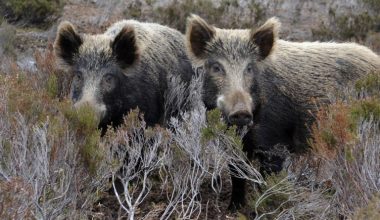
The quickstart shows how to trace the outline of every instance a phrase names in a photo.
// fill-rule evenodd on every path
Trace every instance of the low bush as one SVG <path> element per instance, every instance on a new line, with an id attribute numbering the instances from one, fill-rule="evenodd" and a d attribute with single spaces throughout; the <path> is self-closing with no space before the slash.
<path id="1" fill-rule="evenodd" d="M 150 10 L 145 10 L 144 5 L 141 1 L 131 1 L 124 15 L 129 18 L 141 19 L 145 19 L 170 26 L 184 32 L 186 24 L 186 18 L 192 13 L 197 14 L 204 18 L 211 23 L 221 27 L 230 28 L 252 28 L 251 25 L 260 22 L 265 16 L 265 8 L 264 8 L 254 1 L 248 1 L 244 7 L 236 0 L 224 0 L 220 1 L 204 0 L 173 0 L 158 6 L 153 5 L 154 0 L 152 1 L 144 1 L 149 6 Z M 245 16 L 241 16 L 243 12 Z"/>
<path id="2" fill-rule="evenodd" d="M 366 206 L 371 206 L 370 201 L 372 201 L 379 192 L 379 184 L 380 176 L 378 171 L 380 168 L 380 150 L 378 146 L 380 145 L 380 101 L 378 97 L 379 91 L 378 80 L 379 72 L 368 75 L 356 83 L 356 89 L 347 92 L 345 100 L 338 101 L 320 111 L 317 116 L 317 120 L 312 129 L 313 139 L 312 147 L 316 155 L 325 158 L 326 167 L 329 171 L 334 191 L 334 199 L 337 204 L 339 214 L 350 218 L 360 210 L 364 210 Z"/>
<path id="3" fill-rule="evenodd" d="M 83 121 L 84 115 L 91 115 L 92 110 L 85 109 L 73 110 L 70 102 L 64 99 L 60 100 L 58 96 L 58 86 L 51 86 L 51 79 L 59 71 L 51 71 L 48 75 L 44 75 L 46 69 L 40 68 L 49 63 L 39 63 L 39 74 L 31 74 L 15 69 L 14 73 L 0 74 L 0 155 L 2 159 L 0 163 L 0 187 L 2 192 L 0 196 L 0 219 L 18 219 L 26 218 L 41 219 L 72 218 L 83 218 L 92 213 L 93 203 L 99 198 L 97 192 L 103 191 L 109 187 L 108 182 L 111 172 L 106 160 L 108 151 L 98 146 L 100 136 L 97 128 L 92 121 Z M 54 63 L 52 59 L 40 59 L 46 62 L 53 62 L 49 64 L 53 69 Z M 40 57 L 48 58 L 49 54 Z"/>
<path id="4" fill-rule="evenodd" d="M 197 218 L 206 214 L 208 210 L 220 210 L 220 206 L 226 206 L 225 202 L 219 200 L 226 181 L 220 178 L 223 174 L 228 174 L 228 165 L 236 166 L 237 174 L 251 182 L 263 183 L 262 177 L 246 160 L 241 150 L 241 141 L 234 128 L 228 128 L 220 119 L 220 111 L 211 111 L 206 118 L 206 110 L 200 103 L 200 78 L 195 78 L 190 88 L 195 90 L 189 93 L 184 87 L 174 91 L 180 93 L 167 95 L 183 97 L 185 93 L 192 94 L 194 99 L 184 102 L 198 107 L 188 113 L 180 113 L 178 117 L 168 121 L 168 128 L 154 127 L 147 127 L 138 111 L 132 111 L 125 119 L 124 124 L 115 130 L 110 127 L 104 137 L 101 137 L 92 109 L 87 106 L 75 110 L 67 98 L 70 75 L 57 68 L 51 46 L 45 53 L 36 53 L 37 72 L 33 73 L 24 72 L 16 68 L 11 73 L 0 75 L 0 158 L 0 187 L 8 192 L 0 195 L 0 219 L 20 218 L 54 219 L 95 217 L 105 215 L 96 208 L 108 194 L 107 190 L 114 186 L 114 194 L 118 200 L 113 205 L 120 208 L 120 216 L 126 215 L 130 219 L 152 216 L 156 210 L 139 211 L 142 207 L 146 207 L 153 195 L 160 195 L 155 199 L 160 202 L 158 216 L 164 219 L 175 218 Z M 203 196 L 204 185 L 212 182 L 213 197 Z M 122 192 L 116 191 L 118 182 L 121 184 Z M 207 204 L 216 200 L 211 207 Z"/>
<path id="5" fill-rule="evenodd" d="M 304 155 L 292 155 L 286 162 L 287 170 L 277 174 L 272 174 L 266 178 L 266 184 L 253 190 L 250 196 L 249 210 L 255 210 L 249 218 L 256 219 L 339 219 L 343 218 L 352 219 L 376 219 L 380 216 L 378 211 L 379 203 L 380 175 L 378 171 L 380 167 L 380 124 L 378 108 L 380 101 L 377 97 L 380 93 L 378 80 L 379 72 L 375 72 L 358 81 L 354 88 L 348 89 L 331 100 L 331 105 L 321 106 L 316 115 L 316 120 L 311 128 L 312 136 L 310 142 L 311 150 Z M 243 219 L 249 217 L 243 215 Z"/>
<path id="6" fill-rule="evenodd" d="M 10 57 L 14 57 L 15 55 L 15 50 L 16 42 L 15 38 L 16 34 L 16 28 L 5 21 L 0 23 L 0 58 Z"/>
<path id="7" fill-rule="evenodd" d="M 3 17 L 9 22 L 13 22 L 20 21 L 23 23 L 30 25 L 45 26 L 43 25 L 49 24 L 57 18 L 60 13 L 62 9 L 64 4 L 64 0 L 27 0 L 29 1 L 21 0 L 9 0 L 5 1 L 0 1 L 1 8 L 0 13 L 1 17 Z"/>

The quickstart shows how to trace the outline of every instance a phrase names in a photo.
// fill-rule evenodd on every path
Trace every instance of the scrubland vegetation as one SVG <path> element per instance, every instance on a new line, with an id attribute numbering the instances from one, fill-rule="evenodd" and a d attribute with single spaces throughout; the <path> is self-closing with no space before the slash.
<path id="1" fill-rule="evenodd" d="M 73 218 L 93 218 L 98 219 L 122 216 L 132 219 L 183 218 L 204 218 L 210 214 L 218 216 L 225 216 L 226 196 L 221 193 L 229 189 L 228 164 L 233 164 L 243 170 L 236 174 L 249 180 L 251 187 L 248 206 L 239 214 L 238 218 L 275 219 L 310 218 L 314 219 L 337 218 L 342 216 L 360 219 L 378 218 L 380 180 L 380 125 L 380 73 L 373 73 L 348 90 L 331 98 L 332 104 L 321 109 L 316 116 L 317 120 L 311 129 L 313 134 L 310 152 L 301 156 L 289 155 L 287 170 L 264 180 L 257 171 L 257 164 L 246 164 L 241 149 L 241 141 L 234 128 L 229 128 L 221 121 L 219 112 L 213 111 L 207 114 L 199 99 L 201 78 L 195 78 L 190 89 L 193 95 L 188 101 L 197 108 L 181 115 L 181 120 L 172 119 L 168 129 L 160 127 L 146 128 L 138 111 L 132 111 L 118 130 L 111 129 L 102 139 L 91 109 L 73 110 L 66 97 L 70 76 L 56 68 L 51 50 L 45 54 L 36 54 L 38 62 L 38 74 L 24 72 L 14 67 L 13 72 L 1 74 L 0 145 L 0 155 L 2 159 L 0 169 L 1 206 L 0 215 L 2 219 L 34 218 L 38 219 Z M 108 189 L 121 183 L 124 192 L 115 190 L 116 198 L 114 207 L 98 207 L 104 199 L 110 197 Z M 173 79 L 174 92 L 182 94 L 186 91 Z"/>
<path id="2" fill-rule="evenodd" d="M 186 100 L 179 100 L 178 107 L 185 103 L 194 107 L 192 111 L 182 113 L 179 118 L 170 120 L 166 128 L 158 126 L 151 128 L 146 127 L 138 110 L 132 111 L 125 119 L 125 123 L 115 131 L 111 127 L 105 136 L 101 137 L 91 108 L 73 109 L 67 97 L 71 75 L 57 68 L 50 44 L 45 52 L 36 52 L 37 71 L 29 72 L 21 69 L 12 61 L 15 51 L 15 28 L 4 22 L 0 32 L 1 58 L 10 60 L 10 67 L 0 73 L 0 219 L 197 219 L 222 219 L 227 217 L 241 219 L 380 219 L 380 72 L 374 72 L 345 90 L 330 95 L 330 105 L 320 106 L 320 111 L 315 114 L 316 121 L 311 128 L 310 150 L 302 155 L 287 154 L 286 169 L 280 173 L 263 178 L 257 171 L 259 167 L 255 161 L 247 163 L 241 149 L 241 136 L 244 132 L 228 127 L 221 121 L 219 111 L 206 112 L 200 100 L 201 77 L 195 77 L 188 91 L 174 79 L 171 84 L 173 93 L 168 94 L 168 100 L 175 100 L 189 91 L 192 95 Z M 58 16 L 63 5 L 62 1 L 7 1 L 0 4 L 9 16 L 4 17 L 10 22 L 37 23 Z M 235 174 L 247 179 L 249 183 L 248 205 L 238 213 L 232 214 L 227 211 L 230 189 L 228 164 L 235 166 L 239 172 Z M 178 14 L 201 10 L 215 22 L 225 8 L 217 9 L 210 14 L 206 6 L 198 8 L 185 1 L 180 4 L 172 4 L 173 8 L 158 9 L 158 20 L 175 26 L 185 24 L 169 18 Z M 378 20 L 366 22 L 367 17 L 362 16 L 354 19 L 354 27 L 361 27 L 364 33 L 372 33 L 378 24 Z M 347 30 L 346 22 L 353 19 L 338 18 L 344 28 L 333 37 L 342 39 L 361 37 L 358 30 Z M 23 14 L 26 8 L 38 11 L 33 19 Z M 252 5 L 252 12 L 257 14 L 254 19 L 259 19 L 265 12 L 254 12 L 262 9 Z M 378 1 L 366 1 L 377 8 Z M 232 0 L 226 7 L 234 7 Z M 362 26 L 362 21 L 372 27 Z M 231 21 L 231 28 L 237 22 Z"/>
<path id="3" fill-rule="evenodd" d="M 1 7 L 0 11 L 2 15 L 9 21 L 17 21 L 27 25 L 41 26 L 41 27 L 45 26 L 53 21 L 58 17 L 61 10 L 64 4 L 64 0 L 30 0 L 26 1 L 22 0 L 9 0 L 5 1 L 0 1 L 0 5 Z"/>
<path id="4" fill-rule="evenodd" d="M 216 112 L 209 112 L 209 123 L 206 122 L 206 112 L 199 99 L 200 79 L 194 79 L 194 83 L 191 87 L 193 94 L 190 101 L 198 107 L 193 112 L 183 113 L 181 121 L 174 119 L 169 123 L 169 129 L 159 127 L 147 128 L 138 111 L 131 112 L 122 127 L 116 130 L 110 128 L 108 133 L 101 139 L 93 113 L 89 107 L 75 111 L 65 97 L 70 76 L 56 69 L 52 52 L 42 55 L 36 53 L 39 70 L 37 75 L 32 75 L 14 68 L 14 72 L 1 75 L 1 143 L 0 154 L 3 159 L 0 168 L 2 194 L 0 198 L 2 203 L 0 214 L 0 218 L 26 218 L 49 219 L 71 217 L 83 218 L 90 216 L 97 218 L 100 213 L 94 211 L 96 203 L 115 183 L 116 178 L 123 184 L 124 193 L 115 192 L 123 214 L 132 220 L 137 216 L 152 215 L 166 219 L 173 216 L 180 218 L 193 218 L 202 214 L 208 208 L 202 204 L 201 184 L 210 183 L 215 192 L 215 198 L 209 197 L 206 201 L 218 201 L 212 205 L 219 206 L 218 196 L 222 188 L 220 178 L 226 171 L 227 163 L 243 169 L 237 174 L 259 184 L 263 182 L 259 173 L 243 160 L 244 156 L 240 150 L 241 142 L 234 129 L 226 127 L 220 120 L 220 114 Z M 153 209 L 146 213 L 139 213 L 140 205 L 144 204 L 152 191 L 160 191 L 161 202 L 165 202 L 165 207 L 160 206 L 158 210 Z M 183 87 L 178 87 L 175 92 L 185 92 Z M 173 78 L 173 83 L 178 84 Z M 168 94 L 174 96 L 178 94 Z"/>

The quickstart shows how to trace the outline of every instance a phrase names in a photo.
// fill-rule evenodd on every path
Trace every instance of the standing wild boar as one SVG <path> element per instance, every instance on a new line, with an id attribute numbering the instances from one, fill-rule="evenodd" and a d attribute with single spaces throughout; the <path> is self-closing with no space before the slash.
<path id="1" fill-rule="evenodd" d="M 260 161 L 262 173 L 278 172 L 282 169 L 283 157 L 279 156 L 270 157 L 263 153 L 253 155 L 256 150 L 263 152 L 272 150 L 276 144 L 287 146 L 290 152 L 301 151 L 307 147 L 308 129 L 313 120 L 311 113 L 316 110 L 312 99 L 326 101 L 326 96 L 330 90 L 346 86 L 365 74 L 380 68 L 380 57 L 367 48 L 353 43 L 329 43 L 309 42 L 297 43 L 278 39 L 278 34 L 280 23 L 276 18 L 271 18 L 258 29 L 236 30 L 220 29 L 210 25 L 198 16 L 193 15 L 188 20 L 186 36 L 187 50 L 193 65 L 197 68 L 202 68 L 205 73 L 203 101 L 208 109 L 219 108 L 228 124 L 240 126 L 247 125 L 251 128 L 243 140 L 244 149 L 249 160 L 254 156 Z M 230 205 L 230 209 L 238 208 L 245 204 L 244 193 L 244 180 L 232 177 L 233 188 Z"/>
<path id="2" fill-rule="evenodd" d="M 86 104 L 90 105 L 94 110 L 100 122 L 98 126 L 104 130 L 109 125 L 117 126 L 122 122 L 123 116 L 131 110 L 137 107 L 144 113 L 145 120 L 149 126 L 163 122 L 165 97 L 167 87 L 168 78 L 172 76 L 179 76 L 185 83 L 190 80 L 192 73 L 192 68 L 186 54 L 184 36 L 176 30 L 156 24 L 139 22 L 134 20 L 123 20 L 112 25 L 105 33 L 96 35 L 79 34 L 70 22 L 62 22 L 59 26 L 54 48 L 56 56 L 73 74 L 71 89 L 71 98 L 76 108 Z"/>

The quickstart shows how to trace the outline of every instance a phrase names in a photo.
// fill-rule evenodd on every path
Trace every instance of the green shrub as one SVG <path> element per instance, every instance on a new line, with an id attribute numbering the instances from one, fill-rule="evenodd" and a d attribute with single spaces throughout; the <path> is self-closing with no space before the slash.
<path id="1" fill-rule="evenodd" d="M 380 119 L 380 100 L 375 98 L 370 98 L 372 99 L 361 100 L 352 105 L 351 110 L 351 114 L 354 120 L 356 121 L 361 118 L 368 120 L 372 117 L 374 120 L 379 121 Z"/>
<path id="2" fill-rule="evenodd" d="M 354 38 L 358 40 L 365 39 L 365 38 L 369 31 L 374 29 L 375 27 L 375 18 L 370 15 L 366 12 L 361 14 L 353 16 L 340 16 L 335 19 L 336 24 L 340 38 L 345 39 L 349 39 Z"/>
<path id="3" fill-rule="evenodd" d="M 62 73 L 56 69 L 55 63 L 52 57 L 52 51 L 47 51 L 46 54 L 37 56 L 37 65 L 39 69 L 39 74 L 35 74 L 31 75 L 20 70 L 15 70 L 17 74 L 0 75 L 0 83 L 7 86 L 8 101 L 7 108 L 9 114 L 21 113 L 25 118 L 27 123 L 32 125 L 36 124 L 40 124 L 48 120 L 51 122 L 50 130 L 53 136 L 59 135 L 63 136 L 66 128 L 62 125 L 67 125 L 70 131 L 74 133 L 78 144 L 77 148 L 84 163 L 92 175 L 95 173 L 98 162 L 103 158 L 101 156 L 102 152 L 99 148 L 100 132 L 98 129 L 98 121 L 92 108 L 88 106 L 78 109 L 74 109 L 70 101 L 59 96 L 63 93 L 59 80 Z"/>
<path id="4" fill-rule="evenodd" d="M 0 2 L 0 7 L 1 5 L 2 10 L 0 10 L 2 16 L 6 18 L 9 21 L 17 21 L 21 20 L 27 22 L 25 23 L 37 25 L 41 23 L 49 23 L 55 19 L 62 9 L 64 4 L 64 0 L 27 0 L 29 1 L 21 0 L 9 0 Z"/>
<path id="5" fill-rule="evenodd" d="M 380 0 L 362 0 L 363 2 L 369 6 L 369 8 L 370 8 L 375 11 L 380 11 Z"/>
<path id="6" fill-rule="evenodd" d="M 207 125 L 206 127 L 202 129 L 202 140 L 205 144 L 206 143 L 211 140 L 223 136 L 230 139 L 229 141 L 239 148 L 240 149 L 242 149 L 242 142 L 241 137 L 238 136 L 236 132 L 236 126 L 234 126 L 228 127 L 221 119 L 221 114 L 220 110 L 216 109 L 212 110 L 207 112 Z"/>
<path id="7" fill-rule="evenodd" d="M 333 39 L 344 40 L 351 40 L 362 41 L 366 39 L 371 32 L 376 31 L 377 26 L 380 24 L 380 16 L 370 14 L 366 12 L 359 14 L 336 15 L 334 9 L 330 9 L 329 17 L 330 25 L 326 25 L 323 21 L 318 28 L 312 28 L 312 34 L 315 39 L 320 40 L 329 40 Z"/>
<path id="8" fill-rule="evenodd" d="M 71 130 L 75 131 L 76 137 L 81 141 L 79 146 L 79 151 L 85 164 L 88 168 L 91 174 L 95 174 L 96 172 L 97 164 L 101 161 L 103 152 L 99 151 L 100 132 L 98 129 L 98 121 L 94 111 L 90 106 L 84 106 L 78 109 L 72 108 L 70 102 L 61 102 L 60 108 L 69 123 Z"/>
<path id="9" fill-rule="evenodd" d="M 372 117 L 375 121 L 380 121 L 380 72 L 374 72 L 359 80 L 355 84 L 355 88 L 357 92 L 363 92 L 366 98 L 353 102 L 351 106 L 351 114 L 352 118 L 356 121 L 362 118 L 368 121 Z"/>
<path id="10" fill-rule="evenodd" d="M 56 76 L 57 75 L 51 75 L 48 79 L 47 84 L 47 88 L 46 88 L 49 95 L 49 96 L 53 98 L 58 96 L 58 80 Z"/>
<path id="11" fill-rule="evenodd" d="M 379 72 L 375 72 L 371 73 L 365 77 L 359 80 L 355 83 L 355 88 L 357 92 L 363 92 L 361 91 L 368 93 L 369 96 L 379 97 L 380 95 L 380 70 Z"/>
<path id="12" fill-rule="evenodd" d="M 141 4 L 132 4 L 125 12 L 126 17 L 129 17 L 137 19 L 141 19 L 145 16 L 155 22 L 161 23 L 177 29 L 184 32 L 186 27 L 186 19 L 191 14 L 196 14 L 207 20 L 211 24 L 227 28 L 252 28 L 252 25 L 265 17 L 265 9 L 253 0 L 249 1 L 245 9 L 247 9 L 249 14 L 245 17 L 241 16 L 241 12 L 242 8 L 237 0 L 223 0 L 218 3 L 212 0 L 175 0 L 166 5 L 156 7 L 152 6 L 152 12 L 146 16 L 146 13 L 143 9 Z M 152 5 L 152 1 L 148 1 L 147 4 Z"/>

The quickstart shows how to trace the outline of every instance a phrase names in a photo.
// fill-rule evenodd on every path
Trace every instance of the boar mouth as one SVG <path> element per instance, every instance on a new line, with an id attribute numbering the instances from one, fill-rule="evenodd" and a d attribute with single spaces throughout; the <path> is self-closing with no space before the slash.
<path id="1" fill-rule="evenodd" d="M 230 113 L 228 117 L 228 122 L 239 127 L 246 126 L 244 125 L 249 125 L 252 121 L 253 118 L 251 113 L 247 111 L 235 111 L 237 112 Z"/>
<path id="2" fill-rule="evenodd" d="M 234 120 L 235 119 L 231 120 L 232 119 L 228 116 L 232 114 L 230 114 L 223 112 L 222 115 L 222 117 L 225 123 L 226 123 L 228 127 L 235 126 L 240 129 L 241 128 L 245 127 L 245 126 L 249 128 L 253 127 L 253 125 L 254 125 L 252 116 L 249 115 L 249 114 L 245 116 L 241 116 L 242 118 L 246 117 L 246 119 L 238 120 L 240 119 Z M 236 116 L 237 118 L 240 116 Z"/>
<path id="3" fill-rule="evenodd" d="M 218 96 L 217 100 L 217 104 L 218 108 L 222 110 L 224 118 L 226 123 L 230 125 L 235 125 L 238 127 L 242 127 L 248 125 L 248 126 L 253 124 L 253 115 L 252 111 L 253 107 L 252 99 L 249 93 L 245 91 L 241 90 L 236 90 L 238 91 L 231 92 L 227 95 L 222 95 Z"/>
<path id="4" fill-rule="evenodd" d="M 248 125 L 252 122 L 253 118 L 253 114 L 251 113 L 250 109 L 245 102 L 237 102 L 233 107 L 232 111 L 228 112 L 228 118 L 227 116 L 228 123 L 241 127 L 247 125 Z"/>

